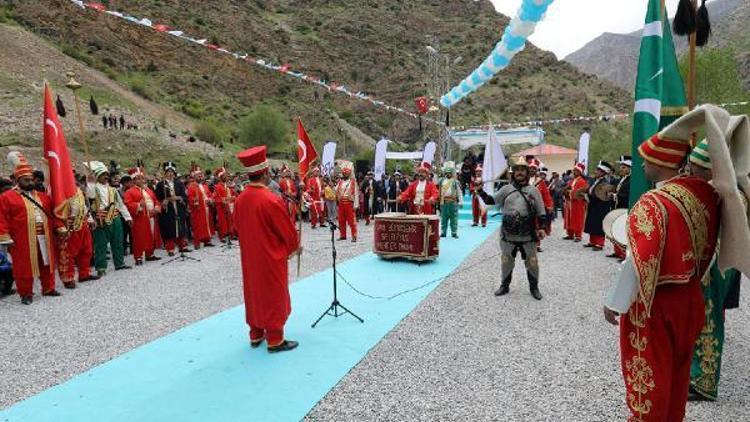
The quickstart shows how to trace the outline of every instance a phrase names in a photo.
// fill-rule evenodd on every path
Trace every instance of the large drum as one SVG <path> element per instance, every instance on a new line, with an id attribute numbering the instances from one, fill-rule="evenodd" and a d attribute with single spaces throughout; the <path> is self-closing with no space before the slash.
<path id="1" fill-rule="evenodd" d="M 382 258 L 388 259 L 395 258 L 405 258 L 418 261 L 433 260 L 439 256 L 439 217 L 434 215 L 409 215 L 402 213 L 383 213 L 375 216 L 373 252 Z"/>
<path id="2" fill-rule="evenodd" d="M 622 208 L 613 210 L 606 215 L 603 221 L 603 229 L 607 238 L 615 244 L 623 249 L 627 249 L 628 242 L 627 225 L 627 209 Z"/>

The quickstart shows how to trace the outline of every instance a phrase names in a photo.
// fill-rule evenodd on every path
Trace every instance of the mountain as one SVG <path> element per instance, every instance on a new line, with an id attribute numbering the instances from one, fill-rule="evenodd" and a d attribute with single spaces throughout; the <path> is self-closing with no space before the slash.
<path id="1" fill-rule="evenodd" d="M 464 59 L 451 65 L 450 74 L 455 81 L 472 71 L 485 57 L 500 38 L 510 19 L 496 12 L 489 0 L 416 0 L 407 2 L 392 0 L 259 0 L 239 2 L 235 0 L 181 1 L 142 0 L 125 2 L 113 1 L 102 2 L 109 7 L 176 28 L 220 46 L 280 64 L 289 64 L 291 69 L 346 85 L 352 92 L 363 91 L 387 103 L 414 111 L 414 98 L 428 93 L 427 46 L 437 41 L 441 52 Z M 351 157 L 371 150 L 370 140 L 385 136 L 403 143 L 406 149 L 423 141 L 417 120 L 384 110 L 245 63 L 107 15 L 79 9 L 68 0 L 8 1 L 1 14 L 40 36 L 77 61 L 99 71 L 141 97 L 188 116 L 195 121 L 212 123 L 222 128 L 222 144 L 229 149 L 237 146 L 237 124 L 256 104 L 265 103 L 277 107 L 290 119 L 301 116 L 318 146 L 328 139 L 342 141 Z M 556 59 L 554 55 L 530 45 L 496 79 L 450 111 L 452 125 L 466 125 L 609 113 L 630 110 L 632 101 L 628 93 Z M 548 127 L 548 139 L 576 140 L 582 127 L 560 125 Z M 274 150 L 277 157 L 291 156 L 293 131 L 290 124 L 290 143 Z M 604 129 L 619 138 L 628 128 Z M 427 134 L 434 137 L 438 133 L 434 125 L 425 125 Z M 31 63 L 12 63 L 20 73 Z"/>
<path id="2" fill-rule="evenodd" d="M 627 34 L 604 33 L 588 43 L 583 47 L 567 56 L 564 60 L 584 72 L 596 75 L 603 79 L 610 81 L 631 93 L 634 89 L 642 30 L 638 30 Z M 748 35 L 738 33 L 745 28 L 747 20 L 739 20 L 741 16 L 746 16 L 750 3 L 746 0 L 716 0 L 706 3 L 713 29 L 713 33 L 706 48 L 726 47 L 726 40 L 743 37 L 748 41 Z M 679 37 L 674 35 L 675 45 L 678 55 L 687 50 L 687 37 Z M 736 38 L 727 34 L 737 32 Z"/>

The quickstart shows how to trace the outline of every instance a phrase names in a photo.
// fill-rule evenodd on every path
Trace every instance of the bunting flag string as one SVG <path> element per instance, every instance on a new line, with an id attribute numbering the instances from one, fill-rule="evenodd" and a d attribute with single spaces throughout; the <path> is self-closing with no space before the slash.
<path id="1" fill-rule="evenodd" d="M 507 128 L 512 128 L 532 126 L 541 126 L 547 124 L 560 124 L 584 122 L 591 122 L 595 121 L 606 122 L 618 119 L 622 119 L 630 117 L 630 113 L 614 113 L 616 114 L 611 114 L 595 116 L 579 116 L 564 118 L 541 120 L 532 120 L 521 122 L 502 122 L 493 124 L 493 127 L 506 129 Z M 483 126 L 454 126 L 450 129 L 459 131 L 468 130 L 489 130 L 490 126 L 488 124 Z"/>
<path id="2" fill-rule="evenodd" d="M 139 25 L 149 28 L 159 33 L 178 38 L 184 41 L 201 46 L 213 51 L 231 56 L 235 59 L 269 70 L 274 71 L 322 87 L 330 92 L 348 96 L 353 99 L 366 102 L 377 108 L 383 109 L 390 112 L 395 112 L 416 119 L 421 118 L 418 114 L 397 106 L 392 105 L 376 99 L 372 96 L 360 91 L 355 92 L 349 89 L 345 85 L 330 81 L 326 81 L 321 78 L 294 71 L 289 64 L 276 64 L 269 60 L 251 57 L 246 53 L 230 51 L 223 47 L 210 43 L 208 39 L 193 37 L 168 25 L 154 22 L 147 18 L 138 18 L 124 12 L 108 10 L 104 4 L 79 0 L 68 0 L 83 10 L 89 9 Z M 444 127 L 445 123 L 422 115 L 422 119 Z"/>

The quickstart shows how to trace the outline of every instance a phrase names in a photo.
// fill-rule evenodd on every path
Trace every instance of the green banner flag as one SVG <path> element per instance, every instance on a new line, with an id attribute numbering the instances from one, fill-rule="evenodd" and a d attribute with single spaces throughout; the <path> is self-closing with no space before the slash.
<path id="1" fill-rule="evenodd" d="M 634 204 L 640 196 L 650 188 L 651 184 L 646 180 L 642 167 L 642 160 L 637 151 L 638 146 L 647 139 L 688 111 L 684 85 L 679 69 L 666 8 L 662 0 L 649 0 L 648 9 L 642 36 L 635 92 L 635 104 L 633 116 L 632 149 L 633 162 L 630 192 L 630 205 Z"/>

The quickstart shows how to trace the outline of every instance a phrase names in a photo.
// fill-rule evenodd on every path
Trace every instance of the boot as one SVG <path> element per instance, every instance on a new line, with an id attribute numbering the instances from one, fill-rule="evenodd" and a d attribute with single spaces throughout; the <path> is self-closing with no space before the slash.
<path id="1" fill-rule="evenodd" d="M 542 300 L 542 295 L 539 290 L 538 287 L 538 282 L 537 278 L 532 275 L 533 274 L 527 272 L 527 275 L 529 280 L 530 292 L 533 298 L 537 300 Z"/>
<path id="2" fill-rule="evenodd" d="M 500 288 L 494 292 L 495 296 L 501 296 L 505 295 L 509 293 L 509 286 L 511 282 L 512 274 L 509 274 L 502 282 Z"/>

